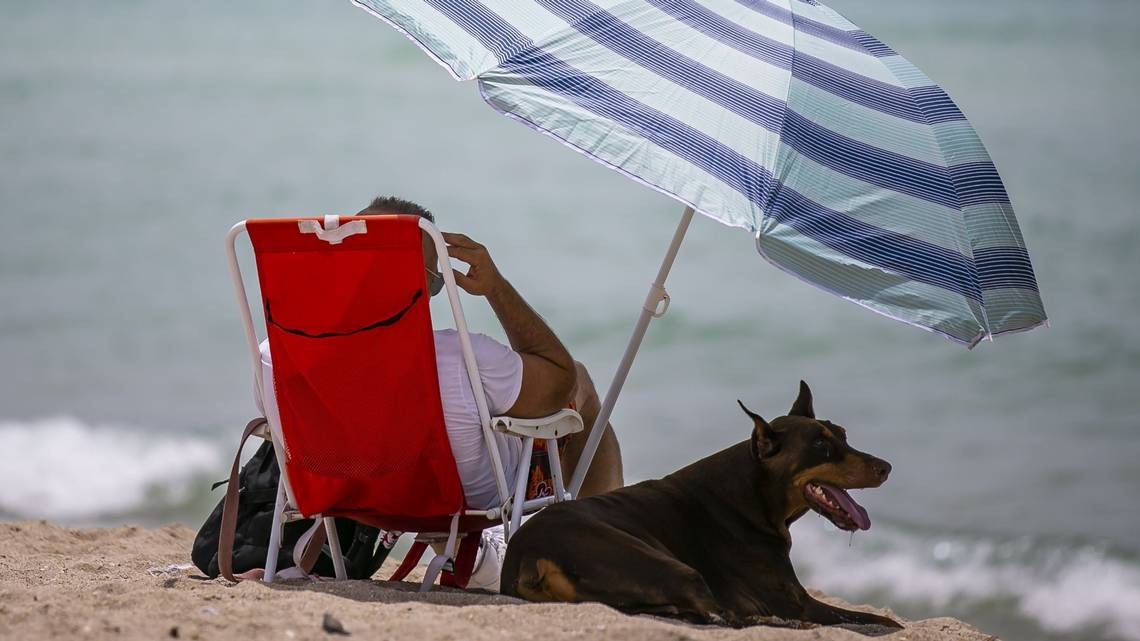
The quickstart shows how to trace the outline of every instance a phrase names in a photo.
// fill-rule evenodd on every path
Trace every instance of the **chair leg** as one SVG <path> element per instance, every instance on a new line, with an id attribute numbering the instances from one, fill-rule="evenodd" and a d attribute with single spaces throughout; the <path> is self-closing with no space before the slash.
<path id="1" fill-rule="evenodd" d="M 276 573 L 278 557 L 281 547 L 281 539 L 283 528 L 283 516 L 285 504 L 284 480 L 279 480 L 272 521 L 268 549 L 265 566 L 264 583 L 272 583 Z"/>
<path id="2" fill-rule="evenodd" d="M 511 505 L 511 521 L 510 526 L 504 534 L 507 539 L 515 533 L 520 526 L 523 513 L 523 507 L 526 500 L 526 485 L 528 478 L 534 439 L 533 437 L 524 437 L 523 442 L 522 455 L 516 475 L 515 489 Z"/>
<path id="3" fill-rule="evenodd" d="M 325 517 L 323 520 L 333 561 L 335 575 L 336 579 L 341 580 L 347 579 L 345 564 L 338 536 L 334 517 Z"/>
<path id="4" fill-rule="evenodd" d="M 554 484 L 554 494 L 556 503 L 566 500 L 566 494 L 557 439 L 547 439 L 546 442 L 547 453 Z"/>

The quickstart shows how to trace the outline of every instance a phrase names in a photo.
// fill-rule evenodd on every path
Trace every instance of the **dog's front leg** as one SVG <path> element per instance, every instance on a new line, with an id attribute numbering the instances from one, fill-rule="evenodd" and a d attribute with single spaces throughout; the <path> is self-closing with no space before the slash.
<path id="1" fill-rule="evenodd" d="M 862 625 L 878 625 L 886 627 L 902 629 L 902 625 L 892 619 L 871 613 L 843 609 L 823 603 L 807 595 L 802 620 L 827 625 L 851 624 Z"/>

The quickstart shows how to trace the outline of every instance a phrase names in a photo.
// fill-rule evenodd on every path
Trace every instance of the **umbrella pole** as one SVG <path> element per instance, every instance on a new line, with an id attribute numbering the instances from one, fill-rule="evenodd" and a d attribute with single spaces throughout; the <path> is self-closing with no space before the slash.
<path id="1" fill-rule="evenodd" d="M 669 297 L 664 287 L 665 281 L 670 271 L 695 211 L 690 207 L 686 207 L 662 262 L 656 278 L 651 286 L 626 349 L 606 395 L 577 465 L 570 483 L 569 490 L 572 496 L 576 497 L 584 481 L 617 400 L 651 320 L 663 316 L 669 305 Z"/>

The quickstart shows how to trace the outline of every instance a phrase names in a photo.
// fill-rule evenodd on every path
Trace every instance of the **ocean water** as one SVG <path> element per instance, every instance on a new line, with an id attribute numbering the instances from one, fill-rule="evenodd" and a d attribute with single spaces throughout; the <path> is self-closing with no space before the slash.
<path id="1" fill-rule="evenodd" d="M 402 37 L 347 3 L 68 1 L 49 3 L 0 2 L 0 398 L 0 519 L 48 518 L 71 524 L 183 521 L 196 527 L 218 498 L 207 483 L 224 475 L 241 427 L 254 412 L 248 364 L 221 243 L 231 223 L 252 216 L 355 212 L 375 194 L 403 194 L 433 209 L 444 226 L 487 243 L 501 268 L 605 387 L 682 208 L 486 109 L 473 86 L 457 84 Z M 972 352 L 846 303 L 780 273 L 755 254 L 750 237 L 701 218 L 694 222 L 668 284 L 673 306 L 651 329 L 614 416 L 630 481 L 657 476 L 746 437 L 749 424 L 734 403 L 739 398 L 767 417 L 785 412 L 802 377 L 812 384 L 819 413 L 847 426 L 854 444 L 895 464 L 888 484 L 857 496 L 872 515 L 873 529 L 852 538 L 810 515 L 794 527 L 794 556 L 804 582 L 857 602 L 888 605 L 907 617 L 956 616 L 1011 641 L 1140 639 L 1140 333 L 1140 251 L 1140 128 L 1132 123 L 1140 97 L 1140 4 L 1131 0 L 1035 1 L 836 0 L 832 5 L 903 53 L 948 89 L 978 128 L 1007 183 L 1033 258 L 1053 327 L 982 344 Z M 482 332 L 499 333 L 485 303 L 467 300 L 468 319 Z"/>

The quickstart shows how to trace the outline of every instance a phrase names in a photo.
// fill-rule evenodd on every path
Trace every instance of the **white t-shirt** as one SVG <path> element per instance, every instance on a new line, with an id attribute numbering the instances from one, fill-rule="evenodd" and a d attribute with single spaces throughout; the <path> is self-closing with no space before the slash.
<path id="1" fill-rule="evenodd" d="M 495 477 L 483 435 L 478 411 L 464 361 L 458 334 L 454 329 L 434 331 L 437 368 L 445 425 L 469 509 L 486 509 L 499 506 L 499 499 Z M 522 358 L 508 347 L 485 335 L 473 333 L 470 337 L 491 416 L 503 415 L 516 401 L 522 386 Z M 272 361 L 267 340 L 260 344 L 262 367 L 262 396 L 265 400 L 265 409 L 273 423 L 280 425 L 273 384 Z M 521 440 L 495 431 L 494 435 L 507 479 L 513 479 L 521 457 Z"/>

